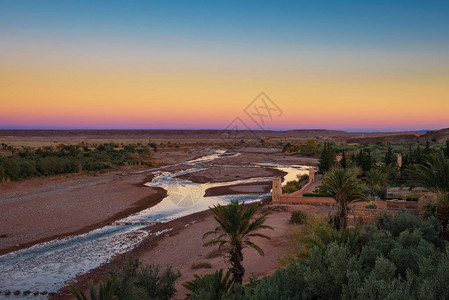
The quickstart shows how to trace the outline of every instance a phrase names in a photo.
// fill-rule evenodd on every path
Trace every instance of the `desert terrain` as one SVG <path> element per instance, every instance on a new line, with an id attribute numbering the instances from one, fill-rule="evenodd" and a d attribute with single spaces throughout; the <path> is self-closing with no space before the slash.
<path id="1" fill-rule="evenodd" d="M 170 142 L 170 146 L 160 148 L 152 153 L 154 160 L 158 161 L 157 166 L 125 166 L 110 170 L 27 179 L 0 184 L 0 255 L 27 248 L 40 243 L 86 233 L 157 205 L 167 196 L 167 191 L 159 187 L 144 186 L 159 174 L 188 171 L 195 167 L 191 162 L 221 150 L 226 150 L 225 154 L 213 160 L 201 162 L 203 170 L 176 176 L 194 183 L 210 183 L 219 184 L 205 190 L 204 197 L 246 194 L 264 195 L 270 192 L 272 183 L 270 179 L 274 176 L 284 176 L 288 174 L 271 166 L 277 165 L 296 166 L 318 166 L 318 156 L 304 157 L 296 155 L 286 155 L 276 143 L 287 138 L 287 141 L 304 140 L 313 136 L 319 139 L 330 140 L 373 138 L 404 139 L 403 133 L 391 134 L 386 137 L 369 134 L 364 135 L 339 132 L 309 132 L 301 134 L 297 132 L 275 134 L 266 132 L 264 145 L 234 145 L 229 147 L 210 132 L 198 135 L 191 133 L 196 138 L 186 138 L 179 131 L 153 135 L 137 134 L 116 136 L 117 132 L 97 132 L 93 135 L 83 136 L 86 132 L 66 132 L 59 134 L 52 132 L 27 133 L 21 131 L 14 136 L 2 136 L 1 141 L 9 145 L 19 145 L 27 147 L 40 147 L 44 145 L 91 143 L 98 144 L 107 142 L 122 143 L 147 143 L 154 140 L 157 144 Z M 226 268 L 224 260 L 214 249 L 202 247 L 202 234 L 213 229 L 216 223 L 210 212 L 206 210 L 173 220 L 144 228 L 148 232 L 160 232 L 164 234 L 151 234 L 129 252 L 114 256 L 109 262 L 76 277 L 70 281 L 85 289 L 89 279 L 100 280 L 112 264 L 120 264 L 130 255 L 140 258 L 146 263 L 157 263 L 162 266 L 171 265 L 182 274 L 176 285 L 178 292 L 176 298 L 183 298 L 186 291 L 181 284 L 192 279 L 194 274 L 206 274 L 212 269 Z M 266 256 L 262 259 L 255 250 L 246 249 L 243 263 L 248 275 L 262 276 L 273 273 L 279 266 L 279 260 L 284 254 L 289 242 L 289 233 L 292 226 L 289 222 L 290 213 L 272 211 L 268 217 L 267 224 L 276 230 L 264 230 L 271 240 L 255 239 L 264 250 Z M 311 214 L 329 214 L 328 207 L 303 206 Z M 56 299 L 74 299 L 67 287 L 63 287 L 56 295 L 50 297 Z M 230 184 L 230 182 L 255 178 L 251 183 Z M 415 138 L 426 133 L 411 133 Z M 207 265 L 211 267 L 196 268 L 196 265 Z M 0 134 L 13 134 L 4 130 Z M 286 138 L 287 134 L 295 135 Z"/>

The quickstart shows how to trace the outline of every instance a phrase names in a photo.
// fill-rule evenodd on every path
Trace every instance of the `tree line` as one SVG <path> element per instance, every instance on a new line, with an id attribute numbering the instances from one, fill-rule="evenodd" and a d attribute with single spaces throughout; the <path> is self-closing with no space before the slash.
<path id="1" fill-rule="evenodd" d="M 66 145 L 62 144 L 55 147 L 49 146 L 40 147 L 34 150 L 29 148 L 21 149 L 17 149 L 2 143 L 3 150 L 10 151 L 11 156 L 0 156 L 0 182 L 19 180 L 29 178 L 40 176 L 48 176 L 61 174 L 76 173 L 83 171 L 95 171 L 109 169 L 127 164 L 143 164 L 152 165 L 154 162 L 151 155 L 151 150 L 149 146 L 140 144 L 131 144 L 122 146 L 114 143 L 107 143 L 91 146 L 83 144 L 75 145 Z"/>

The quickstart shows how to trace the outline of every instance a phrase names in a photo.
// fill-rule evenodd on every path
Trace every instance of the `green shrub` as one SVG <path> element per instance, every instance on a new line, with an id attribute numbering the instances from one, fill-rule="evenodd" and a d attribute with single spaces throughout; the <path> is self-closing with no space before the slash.
<path id="1" fill-rule="evenodd" d="M 223 274 L 223 270 L 221 269 L 211 274 L 207 274 L 202 276 L 194 275 L 194 280 L 186 282 L 182 284 L 191 294 L 187 294 L 187 299 L 210 300 L 223 299 L 228 291 L 229 291 L 233 282 L 229 279 L 230 273 Z"/>
<path id="2" fill-rule="evenodd" d="M 328 197 L 330 196 L 324 193 L 317 193 L 311 192 L 313 193 L 305 193 L 304 192 L 303 197 Z"/>
<path id="3" fill-rule="evenodd" d="M 282 188 L 282 193 L 292 193 L 299 190 L 301 187 L 298 181 L 288 181 Z"/>
<path id="4" fill-rule="evenodd" d="M 298 210 L 296 211 L 292 211 L 290 219 L 290 222 L 296 224 L 304 224 L 306 221 L 308 217 L 308 215 L 302 211 Z"/>
<path id="5" fill-rule="evenodd" d="M 365 208 L 370 209 L 377 209 L 377 204 L 376 206 L 375 202 L 368 202 L 365 207 Z"/>
<path id="6" fill-rule="evenodd" d="M 382 230 L 390 232 L 394 237 L 398 237 L 400 233 L 406 230 L 413 230 L 417 229 L 423 234 L 423 239 L 433 244 L 439 248 L 441 244 L 438 221 L 437 219 L 431 217 L 426 220 L 424 220 L 412 214 L 405 210 L 401 210 L 394 216 L 388 212 L 384 212 L 381 216 L 377 217 L 377 226 Z"/>
<path id="7" fill-rule="evenodd" d="M 290 181 L 286 183 L 286 185 L 282 187 L 282 192 L 285 193 L 292 193 L 301 189 L 304 185 L 309 179 L 309 176 L 305 174 L 300 176 L 298 174 L 297 176 L 297 180 Z"/>
<path id="8" fill-rule="evenodd" d="M 279 269 L 271 276 L 262 278 L 244 287 L 236 286 L 233 291 L 216 299 L 381 299 L 449 299 L 449 272 L 449 251 L 442 252 L 437 244 L 441 244 L 437 229 L 432 221 L 421 220 L 402 210 L 395 216 L 384 214 L 376 226 L 367 225 L 361 230 L 355 228 L 342 231 L 315 229 L 310 240 L 312 247 L 308 258 L 290 265 L 283 269 Z"/>
<path id="9" fill-rule="evenodd" d="M 161 269 L 159 265 L 152 264 L 150 265 L 143 265 L 141 261 L 135 258 L 129 258 L 123 265 L 121 269 L 114 269 L 109 272 L 108 279 L 117 278 L 118 282 L 118 289 L 123 290 L 127 285 L 129 281 L 133 281 L 133 284 L 137 290 L 143 290 L 145 295 L 144 299 L 157 299 L 166 300 L 170 299 L 175 295 L 176 291 L 174 284 L 177 279 L 182 275 L 178 272 L 174 272 L 171 266 L 167 266 L 165 269 Z"/>
<path id="10" fill-rule="evenodd" d="M 405 196 L 401 195 L 388 194 L 386 198 L 387 200 L 391 200 L 395 199 L 402 200 L 404 199 L 404 197 Z M 408 195 L 405 197 L 406 199 L 406 201 L 413 201 L 417 202 L 421 196 L 422 195 Z"/>

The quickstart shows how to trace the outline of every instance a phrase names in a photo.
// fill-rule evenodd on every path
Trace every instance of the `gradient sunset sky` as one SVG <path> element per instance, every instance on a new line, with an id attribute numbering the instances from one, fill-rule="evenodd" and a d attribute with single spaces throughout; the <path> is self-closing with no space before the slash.
<path id="1" fill-rule="evenodd" d="M 357 131 L 381 131 L 449 128 L 449 1 L 443 1 L 225 1 L 40 1 L 0 0 L 0 128 L 224 128 L 237 116 L 252 126 L 244 114 L 245 107 L 263 90 L 284 113 L 270 121 L 266 129 L 324 128 Z"/>

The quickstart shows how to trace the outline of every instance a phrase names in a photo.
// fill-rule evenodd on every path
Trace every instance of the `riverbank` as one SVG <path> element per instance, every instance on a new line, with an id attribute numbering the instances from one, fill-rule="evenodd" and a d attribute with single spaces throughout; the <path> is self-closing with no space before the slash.
<path id="1" fill-rule="evenodd" d="M 150 188 L 142 184 L 150 180 L 145 173 L 138 174 L 134 173 L 123 175 L 123 171 L 112 171 L 93 174 L 73 175 L 48 178 L 39 178 L 5 184 L 0 184 L 0 227 L 2 236 L 0 246 L 0 255 L 28 247 L 40 243 L 72 235 L 82 234 L 104 226 L 111 222 L 118 220 L 157 204 L 166 196 L 166 191 L 160 188 Z"/>
<path id="2" fill-rule="evenodd" d="M 13 244 L 13 250 L 29 247 L 34 243 L 74 234 L 85 233 L 131 214 L 153 206 L 160 202 L 166 196 L 166 190 L 144 186 L 143 183 L 151 181 L 157 169 L 148 170 L 128 168 L 127 170 L 105 172 L 94 174 L 75 175 L 35 179 L 24 182 L 16 182 L 0 186 L 0 208 L 2 212 L 8 211 L 9 217 L 0 219 L 6 225 L 8 221 L 12 229 L 5 227 L 8 231 L 4 240 L 15 238 L 22 239 L 20 244 Z M 211 195 L 243 194 L 248 193 L 264 194 L 270 186 L 267 178 L 277 175 L 283 176 L 285 172 L 273 169 L 266 166 L 261 167 L 254 164 L 268 161 L 249 161 L 245 163 L 236 161 L 231 164 L 224 160 L 235 159 L 249 153 L 234 156 L 231 154 L 200 166 L 208 168 L 207 176 L 224 183 L 207 192 Z M 160 238 L 169 237 L 177 232 L 182 231 L 200 221 L 195 219 L 199 214 L 194 214 L 170 222 L 149 227 L 145 229 L 150 234 L 140 245 L 128 253 L 140 256 L 139 249 L 145 252 L 149 251 Z M 101 272 L 111 264 L 107 263 L 97 268 L 92 270 L 81 276 L 80 283 L 93 279 L 97 280 L 101 278 Z M 158 170 L 173 172 L 197 167 L 189 163 L 183 163 L 167 166 L 163 166 Z M 262 178 L 249 184 L 231 185 L 225 183 L 246 178 Z M 124 255 L 118 254 L 112 261 L 123 259 Z M 153 234 L 156 232 L 164 232 L 162 236 Z M 43 239 L 38 239 L 39 235 L 45 235 Z M 252 152 L 251 156 L 257 157 L 256 153 Z M 59 231 L 60 235 L 50 234 Z M 77 226 L 74 230 L 67 230 Z M 26 238 L 31 239 L 28 244 Z M 263 150 L 262 155 L 267 155 Z"/>
<path id="3" fill-rule="evenodd" d="M 216 226 L 216 221 L 209 211 L 204 211 L 165 223 L 145 228 L 152 233 L 162 231 L 166 232 L 157 236 L 151 235 L 138 246 L 126 254 L 116 256 L 111 262 L 75 278 L 75 285 L 87 291 L 88 281 L 94 279 L 95 283 L 103 278 L 113 265 L 119 265 L 130 256 L 139 258 L 146 264 L 159 264 L 162 268 L 170 264 L 175 271 L 181 271 L 181 277 L 177 280 L 175 285 L 177 292 L 175 299 L 184 299 L 186 291 L 182 285 L 184 281 L 192 280 L 195 274 L 205 274 L 221 268 L 228 270 L 222 256 L 214 248 L 202 247 L 203 243 L 202 236 L 206 231 L 213 230 Z M 284 255 L 289 243 L 289 233 L 292 226 L 289 222 L 290 214 L 286 212 L 273 212 L 268 216 L 266 224 L 272 226 L 274 230 L 264 230 L 260 232 L 270 236 L 270 240 L 254 238 L 254 242 L 264 250 L 265 256 L 260 256 L 254 249 L 244 249 L 244 259 L 243 264 L 246 270 L 246 282 L 251 275 L 261 276 L 272 274 L 279 266 L 279 259 Z M 54 296 L 50 296 L 49 300 L 66 300 L 74 298 L 69 288 L 65 287 Z M 210 264 L 210 268 L 197 269 L 195 266 L 204 263 Z"/>

